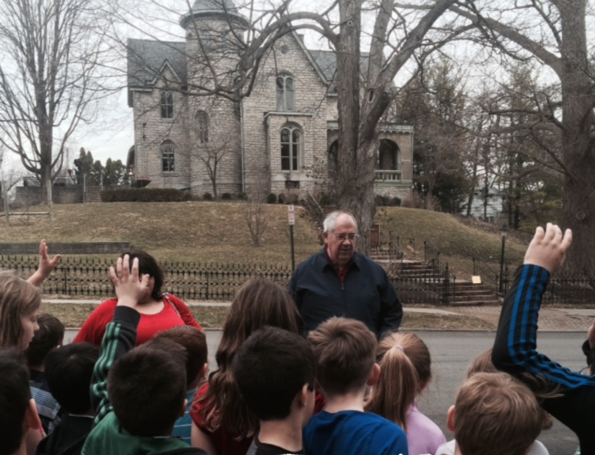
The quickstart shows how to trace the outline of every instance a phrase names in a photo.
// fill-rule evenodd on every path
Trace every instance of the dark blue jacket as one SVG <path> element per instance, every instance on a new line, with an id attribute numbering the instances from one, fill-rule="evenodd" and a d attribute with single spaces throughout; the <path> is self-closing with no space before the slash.
<path id="1" fill-rule="evenodd" d="M 325 248 L 320 252 L 303 261 L 296 269 L 290 282 L 289 289 L 295 300 L 304 322 L 305 334 L 313 330 L 321 323 L 334 316 L 339 316 L 356 319 L 364 323 L 379 337 L 389 331 L 397 331 L 403 316 L 402 305 L 384 269 L 366 256 L 355 253 L 344 281 L 342 282 L 335 268 L 329 261 Z"/>

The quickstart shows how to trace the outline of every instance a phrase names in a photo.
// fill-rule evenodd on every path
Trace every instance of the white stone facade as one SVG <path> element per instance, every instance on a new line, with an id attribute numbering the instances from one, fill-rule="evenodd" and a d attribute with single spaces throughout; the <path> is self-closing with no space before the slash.
<path id="1" fill-rule="evenodd" d="M 129 158 L 136 180 L 152 187 L 171 187 L 186 190 L 195 195 L 213 191 L 211 178 L 216 163 L 217 193 L 279 194 L 289 192 L 324 191 L 329 167 L 329 156 L 338 137 L 336 99 L 333 84 L 335 57 L 331 51 L 311 51 L 305 48 L 298 34 L 289 34 L 278 40 L 270 51 L 262 57 L 252 93 L 238 104 L 220 96 L 194 96 L 193 87 L 232 81 L 237 60 L 228 44 L 242 35 L 246 23 L 228 0 L 196 0 L 191 11 L 180 20 L 186 31 L 186 43 L 169 43 L 135 40 L 129 42 L 128 74 L 129 104 L 133 109 L 135 134 L 134 155 Z M 379 136 L 385 145 L 379 152 L 376 192 L 386 196 L 408 198 L 411 192 L 413 131 L 410 127 L 385 124 L 379 126 Z M 235 27 L 235 35 L 229 32 L 230 23 Z M 195 33 L 201 34 L 201 42 L 196 38 Z"/>

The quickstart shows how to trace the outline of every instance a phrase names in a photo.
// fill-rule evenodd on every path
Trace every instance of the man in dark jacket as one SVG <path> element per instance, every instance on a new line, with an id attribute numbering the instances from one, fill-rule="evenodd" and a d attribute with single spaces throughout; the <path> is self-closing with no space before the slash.
<path id="1" fill-rule="evenodd" d="M 334 316 L 340 316 L 359 320 L 367 325 L 379 338 L 385 333 L 398 330 L 403 314 L 401 303 L 384 269 L 369 258 L 356 252 L 355 248 L 358 236 L 356 219 L 347 212 L 335 211 L 328 215 L 324 222 L 324 232 L 325 246 L 322 251 L 312 256 L 300 264 L 293 275 L 289 287 L 303 319 L 305 334 L 313 330 L 321 323 Z"/>

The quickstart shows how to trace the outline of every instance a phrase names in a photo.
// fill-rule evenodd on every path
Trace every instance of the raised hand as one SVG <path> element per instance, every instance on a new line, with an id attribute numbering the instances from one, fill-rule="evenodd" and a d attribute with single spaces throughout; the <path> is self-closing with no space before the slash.
<path id="1" fill-rule="evenodd" d="M 39 252 L 39 265 L 37 270 L 27 281 L 35 286 L 40 286 L 44 281 L 52 272 L 59 261 L 61 257 L 59 254 L 55 255 L 51 260 L 48 254 L 48 249 L 45 238 L 40 241 Z"/>
<path id="2" fill-rule="evenodd" d="M 139 263 L 138 258 L 133 259 L 132 267 L 130 267 L 130 257 L 126 255 L 122 258 L 118 258 L 116 268 L 110 266 L 109 275 L 110 279 L 114 287 L 116 295 L 118 299 L 118 306 L 126 306 L 134 308 L 138 302 L 146 298 L 149 293 L 149 275 L 143 275 L 139 277 Z"/>
<path id="3" fill-rule="evenodd" d="M 524 264 L 536 265 L 544 268 L 553 274 L 562 267 L 566 257 L 566 253 L 572 242 L 572 233 L 569 228 L 563 233 L 559 226 L 548 223 L 545 232 L 542 227 L 537 227 L 535 234 L 527 250 L 524 260 Z"/>

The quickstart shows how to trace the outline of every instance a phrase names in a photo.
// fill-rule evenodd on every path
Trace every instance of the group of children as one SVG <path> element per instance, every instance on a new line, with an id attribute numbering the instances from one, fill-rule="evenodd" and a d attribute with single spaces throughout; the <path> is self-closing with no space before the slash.
<path id="1" fill-rule="evenodd" d="M 11 273 L 0 272 L 0 455 L 27 454 L 111 454 L 312 455 L 375 454 L 399 455 L 548 454 L 536 438 L 553 421 L 539 404 L 578 433 L 583 455 L 588 453 L 595 438 L 587 433 L 581 416 L 571 416 L 591 401 L 592 377 L 572 374 L 535 352 L 533 326 L 537 319 L 537 309 L 531 309 L 520 319 L 521 335 L 516 320 L 523 298 L 543 281 L 526 279 L 507 296 L 494 351 L 485 353 L 473 363 L 446 419 L 456 439 L 448 443 L 439 427 L 417 409 L 416 399 L 431 381 L 431 356 L 423 340 L 413 333 L 390 333 L 378 341 L 375 335 L 360 321 L 334 317 L 321 324 L 305 338 L 300 335 L 297 308 L 286 290 L 262 278 L 252 278 L 236 293 L 225 322 L 216 355 L 217 369 L 208 376 L 206 335 L 194 326 L 179 326 L 161 332 L 135 348 L 140 316 L 134 305 L 148 294 L 150 276 L 140 273 L 138 260 L 123 256 L 109 272 L 118 301 L 111 321 L 106 328 L 101 347 L 80 343 L 62 346 L 64 327 L 50 315 L 37 318 L 41 301 L 36 287 Z M 570 239 L 549 225 L 547 231 L 538 231 L 524 261 L 534 274 L 553 272 L 562 264 Z M 584 349 L 590 360 L 595 338 L 595 328 Z"/>

